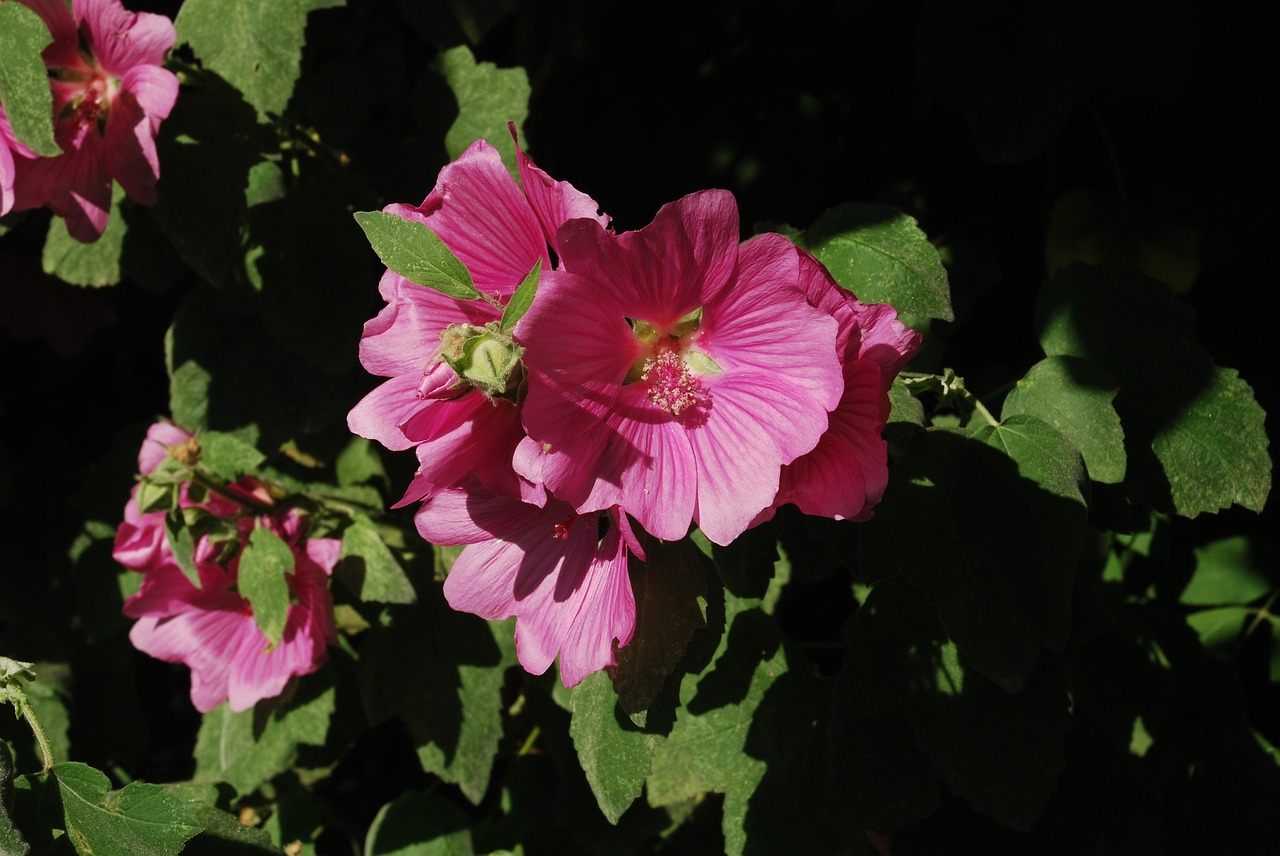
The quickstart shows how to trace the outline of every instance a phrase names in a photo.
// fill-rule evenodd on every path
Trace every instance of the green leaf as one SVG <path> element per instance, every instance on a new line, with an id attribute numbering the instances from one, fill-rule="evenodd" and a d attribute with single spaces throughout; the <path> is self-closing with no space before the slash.
<path id="1" fill-rule="evenodd" d="M 195 540 L 186 524 L 180 509 L 175 509 L 166 516 L 165 527 L 170 550 L 181 571 L 191 584 L 199 589 L 202 585 L 199 573 L 194 561 Z"/>
<path id="2" fill-rule="evenodd" d="M 164 168 L 158 185 L 159 199 L 153 211 L 161 230 L 185 262 L 203 279 L 218 286 L 244 278 L 242 236 L 246 212 L 250 170 L 264 158 L 264 153 L 277 147 L 273 128 L 258 122 L 254 109 L 220 78 L 197 75 L 184 89 L 168 119 L 161 126 L 157 141 L 158 157 Z M 197 423 L 182 422 L 196 428 Z"/>
<path id="3" fill-rule="evenodd" d="M 469 272 L 440 238 L 426 225 L 384 212 L 358 212 L 354 215 L 378 256 L 387 267 L 414 283 L 436 290 L 450 297 L 461 300 L 481 299 Z"/>
<path id="4" fill-rule="evenodd" d="M 295 766 L 301 745 L 320 746 L 325 743 L 335 709 L 336 694 L 331 681 L 323 679 L 324 671 L 305 679 L 291 700 L 282 703 L 264 702 L 252 709 L 235 714 L 225 703 L 204 715 L 197 737 L 194 753 L 196 768 L 193 781 L 199 783 L 227 782 L 241 795 L 247 795 L 277 775 Z"/>
<path id="5" fill-rule="evenodd" d="M 367 832 L 364 852 L 369 856 L 471 856 L 474 852 L 471 838 L 470 821 L 466 814 L 454 804 L 433 794 L 416 791 L 407 791 L 380 809 Z"/>
<path id="6" fill-rule="evenodd" d="M 726 854 L 743 854 L 747 842 L 744 824 L 749 802 L 765 771 L 766 763 L 745 752 L 755 713 L 770 686 L 786 671 L 786 657 L 780 645 L 774 621 L 756 608 L 736 614 L 714 667 L 697 683 L 697 693 L 686 705 L 666 741 L 655 753 L 647 782 L 649 802 L 655 806 L 670 806 L 709 792 L 725 794 L 723 821 Z"/>
<path id="7" fill-rule="evenodd" d="M 894 208 L 861 203 L 848 203 L 832 209 L 820 216 L 805 233 L 804 244 L 827 267 L 838 282 L 865 303 L 889 303 L 903 314 L 953 320 L 948 280 L 937 251 L 911 217 Z"/>
<path id="8" fill-rule="evenodd" d="M 705 557 L 688 539 L 666 543 L 652 538 L 643 543 L 648 558 L 644 564 L 635 559 L 629 563 L 629 572 L 636 603 L 636 622 L 632 640 L 616 653 L 616 666 L 608 668 L 622 709 L 631 714 L 648 709 L 668 676 L 676 670 L 696 632 L 707 625 L 708 575 L 711 569 Z"/>
<path id="9" fill-rule="evenodd" d="M 1195 631 L 1206 648 L 1223 648 L 1235 644 L 1254 618 L 1257 610 L 1239 606 L 1227 606 L 1200 610 L 1187 615 L 1187 623 Z"/>
<path id="10" fill-rule="evenodd" d="M 14 800 L 13 777 L 14 769 L 13 758 L 7 743 L 0 739 L 0 852 L 8 856 L 26 856 L 30 851 L 30 847 L 13 823 L 12 814 Z"/>
<path id="11" fill-rule="evenodd" d="M 453 92 L 458 105 L 458 115 L 445 136 L 445 146 L 450 158 L 458 158 L 476 139 L 485 139 L 501 152 L 509 170 L 516 174 L 514 147 L 508 128 L 508 122 L 514 122 L 518 131 L 527 115 L 530 86 L 524 68 L 500 69 L 490 62 L 476 63 L 473 53 L 464 45 L 442 52 L 433 63 Z"/>
<path id="12" fill-rule="evenodd" d="M 1074 264 L 1060 271 L 1042 290 L 1035 315 L 1042 347 L 1049 356 L 1076 356 L 1096 361 L 1121 383 L 1115 403 L 1125 431 L 1129 465 L 1128 478 L 1156 508 L 1190 517 L 1236 504 L 1261 511 L 1270 489 L 1271 467 L 1263 414 L 1249 386 L 1233 370 L 1215 367 L 1194 337 L 1192 310 L 1172 297 L 1165 286 L 1136 274 Z"/>
<path id="13" fill-rule="evenodd" d="M 1055 428 L 1080 450 L 1091 479 L 1101 483 L 1117 483 L 1123 480 L 1125 472 L 1124 434 L 1119 417 L 1112 404 L 1119 387 L 1112 376 L 1100 366 L 1087 360 L 1064 356 L 1046 358 L 1032 367 L 1007 396 L 1003 405 L 1002 418 L 1025 414 L 1037 417 Z"/>
<path id="14" fill-rule="evenodd" d="M 423 596 L 416 605 L 390 607 L 390 626 L 374 627 L 361 645 L 359 677 L 363 701 L 370 721 L 375 724 L 397 715 L 404 721 L 417 748 L 418 759 L 426 771 L 458 785 L 467 798 L 478 804 L 486 793 L 502 733 L 503 689 L 505 670 L 516 663 L 511 622 L 486 622 L 449 608 L 437 590 Z M 430 657 L 408 656 L 408 652 L 432 652 Z"/>
<path id="15" fill-rule="evenodd" d="M 385 478 L 385 470 L 382 460 L 373 444 L 365 438 L 353 437 L 339 454 L 335 462 L 335 467 L 339 486 L 346 487 L 362 484 L 376 478 Z"/>
<path id="16" fill-rule="evenodd" d="M 1245 605 L 1269 594 L 1277 587 L 1268 572 L 1280 567 L 1280 560 L 1275 549 L 1262 540 L 1247 536 L 1235 536 L 1215 541 L 1195 549 L 1195 569 L 1191 579 L 1179 598 L 1181 603 L 1198 606 Z"/>
<path id="17" fill-rule="evenodd" d="M 42 19 L 33 11 L 20 3 L 0 4 L 0 100 L 15 137 L 38 156 L 55 157 L 62 152 L 54 136 L 52 118 L 52 96 L 47 71 L 41 56 L 43 49 L 52 42 L 52 36 Z"/>
<path id="18" fill-rule="evenodd" d="M 651 765 L 653 754 L 664 740 L 660 735 L 644 733 L 619 708 L 617 696 L 607 675 L 601 671 L 586 677 L 572 692 L 572 718 L 569 730 L 581 765 L 603 813 L 610 823 L 616 824 L 621 816 L 640 794 Z"/>
<path id="19" fill-rule="evenodd" d="M 417 599 L 413 585 L 379 533 L 376 525 L 365 515 L 357 515 L 343 534 L 341 558 L 336 573 L 362 601 L 371 602 L 409 604 Z"/>
<path id="20" fill-rule="evenodd" d="M 265 456 L 252 444 L 233 434 L 210 431 L 202 431 L 197 436 L 201 449 L 200 464 L 225 481 L 233 482 L 241 476 L 257 469 L 265 460 Z"/>
<path id="21" fill-rule="evenodd" d="M 541 271 L 542 262 L 540 258 L 535 264 L 533 268 L 513 294 L 504 311 L 501 320 L 500 327 L 501 331 L 508 331 L 520 320 L 530 307 L 535 297 Z"/>
<path id="22" fill-rule="evenodd" d="M 1070 501 L 1050 494 L 1038 498 L 1039 485 L 1018 476 L 1018 463 L 985 443 L 947 431 L 934 430 L 917 436 L 891 471 L 889 486 L 873 520 L 860 526 L 859 556 L 865 578 L 876 580 L 903 575 L 921 589 L 937 610 L 949 634 L 972 664 L 1007 690 L 1015 693 L 1029 676 L 1039 651 L 1041 629 L 1031 619 L 1032 614 L 1069 614 L 1070 601 L 1053 603 L 1058 581 L 1046 576 L 1041 516 L 1050 508 L 1049 522 L 1066 518 Z M 1067 551 L 1079 548 L 1080 533 L 1065 531 Z M 1028 506 L 1027 497 L 1037 496 L 1036 506 Z"/>
<path id="23" fill-rule="evenodd" d="M 49 774 L 57 782 L 68 836 L 81 856 L 173 856 L 181 851 L 186 841 L 199 832 L 199 827 L 185 811 L 180 801 L 168 793 L 162 786 L 135 782 L 116 793 L 109 794 L 110 782 L 103 773 L 85 764 L 71 762 L 54 765 Z"/>
<path id="24" fill-rule="evenodd" d="M 266 831 L 241 824 L 237 818 L 210 805 L 218 796 L 215 788 L 206 801 L 183 800 L 182 805 L 184 810 L 202 830 L 189 841 L 182 851 L 183 856 L 279 856 L 280 850 Z"/>
<path id="25" fill-rule="evenodd" d="M 1066 765 L 1063 742 L 1072 724 L 1065 669 L 1057 658 L 1045 652 L 1020 693 L 1012 695 L 962 665 L 956 646 L 948 643 L 941 648 L 934 685 L 923 690 L 913 703 L 912 716 L 917 739 L 951 792 L 963 798 L 976 810 L 1013 829 L 1029 830 L 1043 813 Z"/>
<path id="26" fill-rule="evenodd" d="M 51 220 L 42 255 L 43 271 L 73 285 L 96 287 L 114 285 L 121 280 L 121 259 L 127 226 L 119 208 L 125 193 L 119 184 L 113 184 L 109 218 L 105 230 L 95 242 L 83 243 L 69 236 L 64 218 L 55 217 Z"/>
<path id="27" fill-rule="evenodd" d="M 1048 646 L 1058 651 L 1065 643 L 1070 630 L 1071 590 L 1089 513 L 1085 499 L 1088 484 L 1079 452 L 1055 429 L 1032 415 L 1013 415 L 996 427 L 982 426 L 972 437 L 1004 452 L 1016 463 L 1019 476 L 1017 501 L 1026 512 L 1016 535 L 1026 565 L 1024 573 L 1009 576 L 1020 605 L 1038 636 Z"/>
<path id="28" fill-rule="evenodd" d="M 254 529 L 240 557 L 237 586 L 241 594 L 249 600 L 258 626 L 269 641 L 269 650 L 281 642 L 290 604 L 290 591 L 286 577 L 294 571 L 295 559 L 292 548 L 268 528 L 260 526 Z"/>
<path id="29" fill-rule="evenodd" d="M 243 94 L 245 99 L 260 112 L 278 115 L 284 112 L 298 76 L 308 12 L 343 5 L 343 0 L 188 0 L 183 3 L 175 22 L 179 43 L 188 42 L 205 68 L 215 71 Z"/>

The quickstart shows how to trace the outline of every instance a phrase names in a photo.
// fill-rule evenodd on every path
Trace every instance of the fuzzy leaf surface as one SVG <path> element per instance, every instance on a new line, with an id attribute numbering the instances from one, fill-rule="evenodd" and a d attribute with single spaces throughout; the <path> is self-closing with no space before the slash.
<path id="1" fill-rule="evenodd" d="M 52 98 L 47 71 L 40 54 L 53 39 L 42 18 L 21 3 L 6 3 L 0 6 L 0 99 L 15 137 L 39 156 L 52 157 L 62 152 L 54 137 L 52 119 Z"/>
<path id="2" fill-rule="evenodd" d="M 826 265 L 838 282 L 865 303 L 888 303 L 904 314 L 949 320 L 953 319 L 948 278 L 936 249 L 911 217 L 892 207 L 859 203 L 846 203 L 825 212 L 805 232 L 803 244 Z"/>

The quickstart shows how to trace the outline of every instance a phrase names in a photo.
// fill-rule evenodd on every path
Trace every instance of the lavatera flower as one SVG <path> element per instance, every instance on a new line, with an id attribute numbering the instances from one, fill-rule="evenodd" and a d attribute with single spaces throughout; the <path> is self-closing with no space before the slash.
<path id="1" fill-rule="evenodd" d="M 590 221 L 570 221 L 557 234 L 563 269 L 544 274 L 535 302 L 515 330 L 524 347 L 529 386 L 522 413 L 526 432 L 515 457 L 516 470 L 584 514 L 622 507 L 652 535 L 668 541 L 683 538 L 694 521 L 712 542 L 723 545 L 738 537 L 777 496 L 781 468 L 813 449 L 828 427 L 828 415 L 841 400 L 844 380 L 836 348 L 837 322 L 830 314 L 810 304 L 801 285 L 798 249 L 780 234 L 762 234 L 740 245 L 736 201 L 726 190 L 696 192 L 662 208 L 647 228 L 614 235 Z"/>
<path id="2" fill-rule="evenodd" d="M 113 180 L 118 181 L 127 195 L 144 206 L 157 202 L 156 185 L 160 170 L 155 140 L 161 121 L 167 118 L 177 98 L 179 85 L 175 74 L 161 67 L 177 36 L 171 20 L 159 14 L 128 12 L 118 0 L 73 0 L 70 9 L 63 0 L 17 0 L 35 11 L 49 28 L 53 40 L 42 55 L 49 74 L 53 100 L 55 138 L 63 153 L 53 157 L 38 157 L 19 145 L 12 146 L 12 209 L 21 210 L 46 206 L 65 219 L 70 236 L 85 242 L 96 240 L 105 228 L 109 216 Z M 0 155 L 0 180 L 8 165 Z"/>
<path id="3" fill-rule="evenodd" d="M 501 318 L 502 309 L 486 300 L 456 300 L 387 270 L 378 286 L 387 306 L 366 324 L 360 346 L 360 361 L 370 373 L 389 378 L 360 401 L 347 416 L 350 430 L 396 451 L 416 447 L 420 466 L 400 505 L 419 501 L 437 489 L 454 485 L 475 474 L 491 491 L 517 497 L 525 491 L 510 465 L 515 446 L 523 436 L 517 404 L 461 365 L 462 352 L 472 359 L 492 343 L 486 330 Z M 546 272 L 557 250 L 556 229 L 568 219 L 582 216 L 603 227 L 608 221 L 591 198 L 542 171 L 516 146 L 521 182 L 518 186 L 493 146 L 481 139 L 441 170 L 435 188 L 419 206 L 392 204 L 384 211 L 428 226 L 467 268 L 477 289 L 503 306 L 537 263 Z"/>

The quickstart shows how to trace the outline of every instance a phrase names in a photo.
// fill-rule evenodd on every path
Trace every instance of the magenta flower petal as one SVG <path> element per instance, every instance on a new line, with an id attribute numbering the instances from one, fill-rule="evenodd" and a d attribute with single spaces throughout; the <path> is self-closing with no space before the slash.
<path id="1" fill-rule="evenodd" d="M 144 205 L 153 205 L 157 202 L 156 184 L 160 170 L 155 138 L 161 120 L 167 117 L 178 95 L 178 81 L 173 74 L 157 66 L 138 66 L 127 71 L 121 80 L 121 90 L 116 96 L 106 123 L 105 140 L 106 169 L 119 183 L 129 197 Z"/>
<path id="2" fill-rule="evenodd" d="M 399 427 L 424 403 L 416 396 L 422 379 L 410 373 L 392 378 L 375 388 L 348 413 L 347 422 L 349 430 L 356 435 L 374 440 L 391 450 L 404 450 L 412 447 L 414 443 L 405 437 Z"/>
<path id="3" fill-rule="evenodd" d="M 19 210 L 46 206 L 65 219 L 71 236 L 86 243 L 100 237 L 109 215 L 113 179 L 119 181 L 126 194 L 143 204 L 155 204 L 159 164 L 154 140 L 161 121 L 168 116 L 179 91 L 176 75 L 160 67 L 177 37 L 172 22 L 160 15 L 128 12 L 118 0 L 74 0 L 74 12 L 61 0 L 20 0 L 39 14 L 49 27 L 53 40 L 41 55 L 50 73 L 55 137 L 63 153 L 46 159 L 24 150 L 14 159 L 11 207 Z"/>
<path id="4" fill-rule="evenodd" d="M 515 145 L 521 183 L 524 193 L 542 228 L 544 239 L 558 255 L 557 232 L 560 226 L 570 220 L 581 218 L 593 220 L 606 229 L 611 219 L 601 212 L 595 200 L 575 188 L 568 182 L 555 180 L 533 162 L 520 147 L 513 124 L 510 128 Z"/>
<path id="5" fill-rule="evenodd" d="M 537 479 L 583 514 L 621 506 L 658 538 L 680 538 L 695 520 L 713 542 L 724 544 L 735 538 L 776 495 L 781 467 L 812 449 L 828 426 L 827 413 L 837 405 L 844 385 L 835 349 L 837 324 L 828 314 L 810 306 L 801 288 L 797 249 L 781 236 L 762 236 L 738 247 L 736 207 L 729 193 L 708 190 L 664 207 L 648 228 L 612 236 L 590 221 L 573 221 L 561 229 L 562 260 L 570 273 L 557 272 L 544 278 L 536 301 L 517 327 L 529 374 L 522 420 L 530 440 L 519 447 L 514 464 L 524 478 Z"/>
<path id="6" fill-rule="evenodd" d="M 540 259 L 545 270 L 549 265 L 545 241 L 536 216 L 495 149 L 483 140 L 478 140 L 454 161 L 442 168 L 435 187 L 420 206 L 390 205 L 383 210 L 428 225 L 466 266 L 478 290 L 486 294 L 503 297 L 510 295 Z"/>
<path id="7" fill-rule="evenodd" d="M 96 58 L 108 72 L 122 78 L 128 70 L 141 66 L 161 66 L 176 40 L 176 31 L 172 22 L 165 16 L 149 13 L 134 13 L 127 10 L 116 0 L 72 0 L 75 19 L 81 23 Z"/>
<path id="8" fill-rule="evenodd" d="M 883 304 L 863 304 L 837 284 L 820 262 L 807 253 L 800 254 L 801 279 L 810 302 L 838 322 L 837 350 L 843 366 L 844 389 L 840 402 L 830 416 L 830 426 L 815 449 L 783 468 L 778 494 L 762 520 L 783 504 L 795 504 L 803 513 L 840 519 L 867 520 L 880 500 L 888 483 L 887 445 L 881 435 L 890 411 L 888 392 L 895 376 L 917 352 L 921 337 L 900 322 L 893 307 Z"/>
<path id="9" fill-rule="evenodd" d="M 465 487 L 442 490 L 425 501 L 416 518 L 421 535 L 434 543 L 466 543 L 444 583 L 444 594 L 452 607 L 490 619 L 517 617 L 516 636 L 517 654 L 524 669 L 541 675 L 559 655 L 562 680 L 567 687 L 614 662 L 612 644 L 626 645 L 634 630 L 635 608 L 627 571 L 627 550 L 615 518 L 602 543 L 597 534 L 599 514 L 578 515 L 565 503 L 549 498 L 543 509 L 491 495 L 472 481 Z"/>

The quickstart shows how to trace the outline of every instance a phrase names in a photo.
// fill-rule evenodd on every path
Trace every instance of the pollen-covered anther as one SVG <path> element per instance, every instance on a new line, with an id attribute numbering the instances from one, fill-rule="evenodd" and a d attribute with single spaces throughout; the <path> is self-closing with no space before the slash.
<path id="1" fill-rule="evenodd" d="M 648 397 L 655 405 L 674 416 L 678 416 L 686 409 L 698 403 L 699 387 L 698 381 L 690 372 L 683 358 L 675 351 L 666 351 L 645 359 L 640 377 L 648 383 Z"/>

